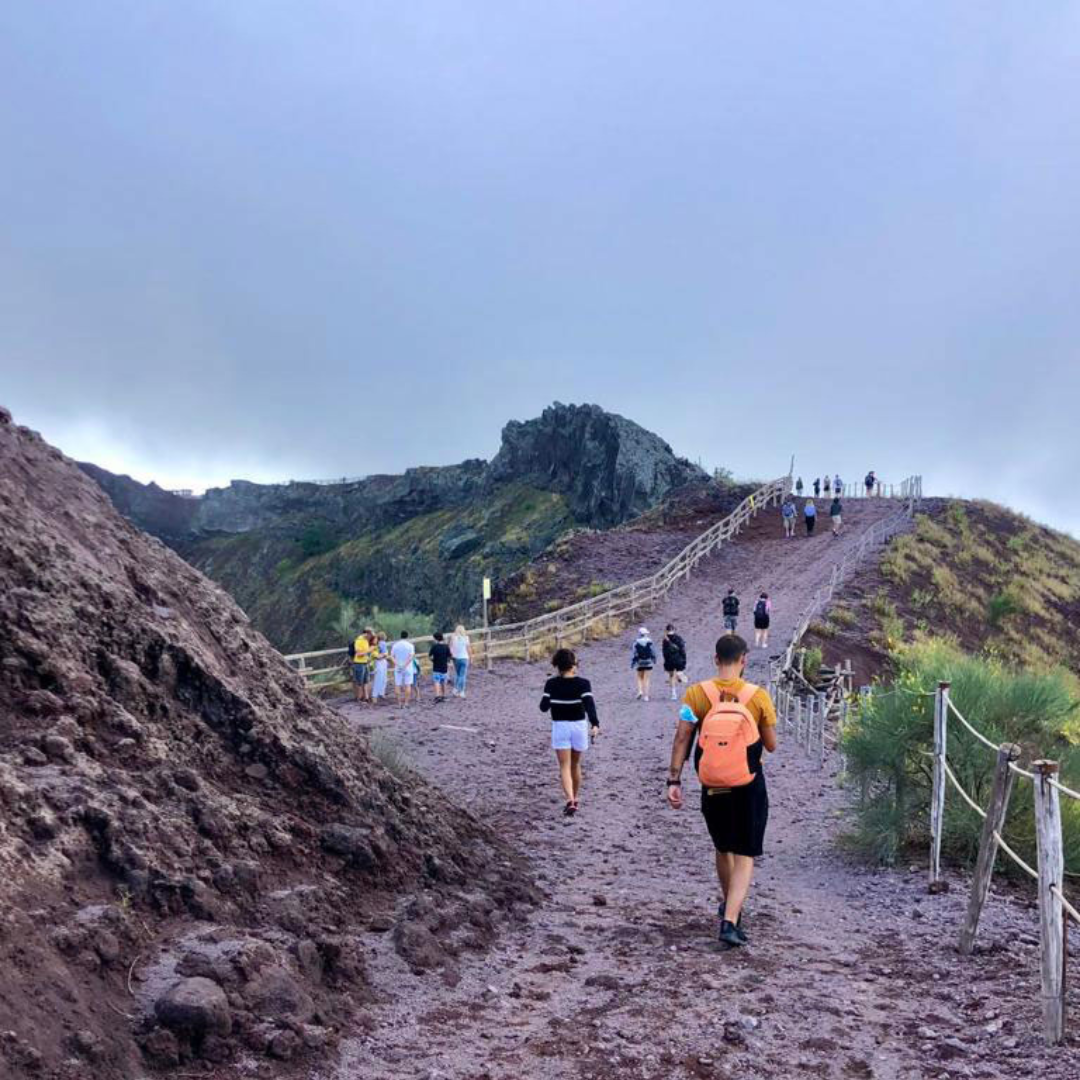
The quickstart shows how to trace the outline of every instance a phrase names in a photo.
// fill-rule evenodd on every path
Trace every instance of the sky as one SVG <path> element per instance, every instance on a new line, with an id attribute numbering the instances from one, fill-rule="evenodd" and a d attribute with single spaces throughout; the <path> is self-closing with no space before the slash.
<path id="1" fill-rule="evenodd" d="M 535 416 L 552 401 L 597 403 L 661 434 L 680 454 L 754 478 L 825 470 L 855 479 L 872 466 L 886 481 L 921 472 L 926 493 L 993 498 L 1080 536 L 1080 501 L 1069 495 L 1080 467 L 1080 5 L 991 3 L 677 0 L 412 1 L 62 0 L 0 5 L 0 403 L 70 455 L 170 487 L 365 474 L 494 455 L 503 423 Z"/>

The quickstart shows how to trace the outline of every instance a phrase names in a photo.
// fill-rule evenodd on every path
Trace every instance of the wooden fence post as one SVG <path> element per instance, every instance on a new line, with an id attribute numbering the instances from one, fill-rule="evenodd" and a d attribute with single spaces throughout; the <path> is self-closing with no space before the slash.
<path id="1" fill-rule="evenodd" d="M 820 769 L 824 769 L 825 759 L 825 728 L 827 716 L 827 701 L 824 695 L 819 692 L 818 696 L 819 700 L 819 755 L 818 764 Z"/>
<path id="2" fill-rule="evenodd" d="M 487 671 L 492 671 L 492 651 L 491 628 L 484 628 L 484 640 L 485 666 Z"/>
<path id="3" fill-rule="evenodd" d="M 991 800 L 983 823 L 976 864 L 965 921 L 960 937 L 959 948 L 962 955 L 971 955 L 982 909 L 988 895 L 998 847 L 995 833 L 1000 835 L 1003 829 L 1013 784 L 1014 775 L 1009 765 L 1020 756 L 1020 748 L 1014 744 L 1003 743 L 998 750 Z"/>
<path id="4" fill-rule="evenodd" d="M 934 751 L 931 817 L 931 845 L 929 875 L 929 885 L 931 890 L 937 889 L 940 881 L 940 858 L 943 828 L 946 778 L 945 771 L 948 697 L 950 684 L 944 681 L 939 683 L 935 698 L 934 719 Z"/>
<path id="5" fill-rule="evenodd" d="M 1044 1038 L 1048 1045 L 1058 1045 L 1064 1039 L 1065 929 L 1062 909 L 1054 893 L 1055 888 L 1060 894 L 1063 883 L 1063 856 L 1061 822 L 1058 790 L 1049 782 L 1058 773 L 1058 762 L 1038 761 L 1032 766 L 1036 776 L 1034 783 L 1036 839 L 1038 851 L 1038 903 L 1040 922 L 1040 957 Z"/>
<path id="6" fill-rule="evenodd" d="M 526 663 L 530 663 L 530 656 L 529 633 L 527 622 L 524 631 L 524 660 Z"/>

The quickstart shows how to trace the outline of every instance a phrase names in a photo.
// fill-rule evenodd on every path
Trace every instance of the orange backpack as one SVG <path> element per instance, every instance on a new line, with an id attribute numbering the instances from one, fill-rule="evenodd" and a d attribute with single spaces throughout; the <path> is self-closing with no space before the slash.
<path id="1" fill-rule="evenodd" d="M 746 682 L 734 699 L 710 680 L 699 684 L 710 701 L 709 711 L 699 725 L 698 744 L 701 751 L 697 770 L 701 784 L 706 787 L 731 788 L 745 786 L 753 781 L 754 776 L 749 767 L 747 750 L 760 739 L 759 727 L 747 706 L 759 687 Z"/>

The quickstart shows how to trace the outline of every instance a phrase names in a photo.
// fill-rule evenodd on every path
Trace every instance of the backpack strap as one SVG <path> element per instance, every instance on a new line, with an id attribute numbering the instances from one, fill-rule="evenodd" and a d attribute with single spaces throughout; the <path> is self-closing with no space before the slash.
<path id="1" fill-rule="evenodd" d="M 721 700 L 721 689 L 717 687 L 714 680 L 707 680 L 698 684 L 708 699 L 711 707 L 715 707 Z M 746 682 L 735 696 L 736 701 L 743 706 L 747 706 L 759 689 L 757 685 Z"/>
<path id="2" fill-rule="evenodd" d="M 737 695 L 737 701 L 746 708 L 760 688 L 754 684 L 746 682 Z"/>

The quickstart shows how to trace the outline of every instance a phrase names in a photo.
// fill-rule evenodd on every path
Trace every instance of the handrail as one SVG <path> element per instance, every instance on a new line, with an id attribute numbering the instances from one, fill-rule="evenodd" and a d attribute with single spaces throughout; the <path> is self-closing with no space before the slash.
<path id="1" fill-rule="evenodd" d="M 762 509 L 779 502 L 790 490 L 791 474 L 765 483 L 741 501 L 731 513 L 702 532 L 656 572 L 638 580 L 613 587 L 600 594 L 524 621 L 466 630 L 476 646 L 475 657 L 489 661 L 498 649 L 506 651 L 522 645 L 528 653 L 530 640 L 554 634 L 557 639 L 587 632 L 595 621 L 626 615 L 650 606 L 669 591 L 679 578 L 687 576 L 697 563 L 734 537 L 743 526 Z M 335 671 L 347 657 L 347 647 L 286 655 L 285 659 L 307 678 Z M 307 666 L 308 659 L 339 656 L 339 664 L 329 668 L 312 669 Z M 429 634 L 412 639 L 414 644 L 421 645 L 433 640 Z"/>

